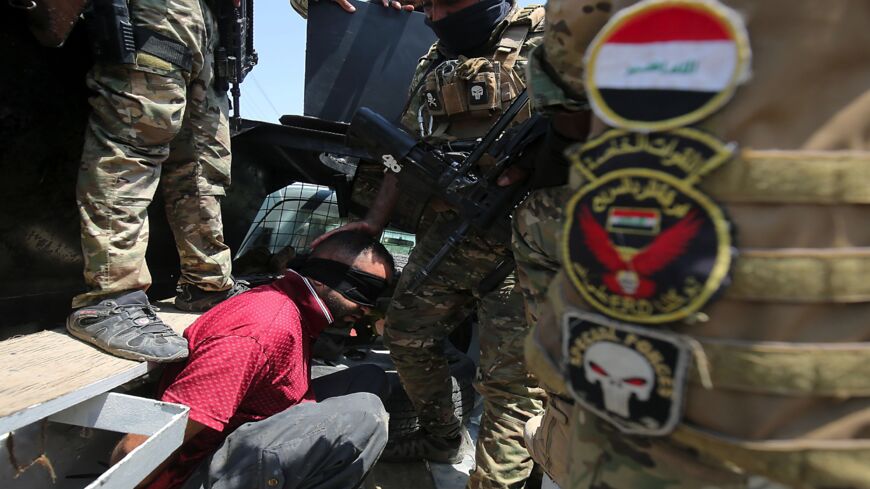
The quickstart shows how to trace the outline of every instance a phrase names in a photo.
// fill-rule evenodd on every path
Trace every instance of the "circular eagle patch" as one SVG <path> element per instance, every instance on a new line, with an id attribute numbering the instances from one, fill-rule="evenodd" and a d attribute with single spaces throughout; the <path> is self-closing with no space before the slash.
<path id="1" fill-rule="evenodd" d="M 569 201 L 562 247 L 568 275 L 577 289 L 591 306 L 609 317 L 638 324 L 654 324 L 678 321 L 700 310 L 727 281 L 733 253 L 731 226 L 722 209 L 691 183 L 723 162 L 727 151 L 725 146 L 699 152 L 707 138 L 697 131 L 682 128 L 678 133 L 631 134 L 616 130 L 590 142 L 573 157 L 588 181 Z"/>
<path id="2" fill-rule="evenodd" d="M 591 105 L 597 116 L 611 126 L 642 131 L 664 130 L 689 125 L 707 117 L 730 100 L 737 86 L 748 77 L 751 54 L 746 28 L 738 14 L 715 0 L 647 0 L 621 11 L 613 17 L 591 43 L 585 58 L 585 80 Z"/>

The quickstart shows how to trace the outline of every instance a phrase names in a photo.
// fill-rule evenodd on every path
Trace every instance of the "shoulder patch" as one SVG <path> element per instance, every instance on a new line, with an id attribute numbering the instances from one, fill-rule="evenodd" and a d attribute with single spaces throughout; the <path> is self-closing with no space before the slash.
<path id="1" fill-rule="evenodd" d="M 582 146 L 571 158 L 587 182 L 568 202 L 562 246 L 563 262 L 571 282 L 591 307 L 611 318 L 642 324 L 661 324 L 682 320 L 699 311 L 729 282 L 729 272 L 735 251 L 732 226 L 722 208 L 696 186 L 702 177 L 730 159 L 732 149 L 700 131 L 686 128 L 670 132 L 645 134 L 612 130 Z"/>
<path id="2" fill-rule="evenodd" d="M 570 309 L 563 317 L 563 374 L 570 392 L 580 404 L 625 433 L 649 436 L 663 436 L 669 434 L 679 424 L 683 412 L 687 371 L 690 364 L 690 349 L 685 339 L 670 332 L 652 330 L 610 320 L 599 315 Z"/>
<path id="3" fill-rule="evenodd" d="M 751 54 L 747 29 L 738 13 L 715 0 L 645 0 L 616 14 L 595 37 L 585 55 L 585 84 L 590 102 L 597 116 L 611 126 L 641 131 L 659 131 L 690 125 L 707 117 L 724 106 L 734 95 L 736 87 L 748 79 Z"/>

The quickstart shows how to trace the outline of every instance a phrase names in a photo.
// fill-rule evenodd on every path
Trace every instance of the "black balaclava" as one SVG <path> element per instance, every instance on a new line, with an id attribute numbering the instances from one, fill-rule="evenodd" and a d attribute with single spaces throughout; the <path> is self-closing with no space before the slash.
<path id="1" fill-rule="evenodd" d="M 482 0 L 477 3 L 445 17 L 437 21 L 432 21 L 427 18 L 426 22 L 438 37 L 441 45 L 452 53 L 467 55 L 482 47 L 491 37 L 494 30 L 510 11 L 512 5 L 509 0 Z"/>

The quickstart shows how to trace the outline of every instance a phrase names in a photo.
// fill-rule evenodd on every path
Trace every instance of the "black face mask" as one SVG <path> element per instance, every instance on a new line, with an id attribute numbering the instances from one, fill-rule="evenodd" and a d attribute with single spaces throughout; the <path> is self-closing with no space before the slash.
<path id="1" fill-rule="evenodd" d="M 308 258 L 298 270 L 301 275 L 316 280 L 333 289 L 352 302 L 365 306 L 374 307 L 378 298 L 388 285 L 385 279 L 351 267 L 343 263 L 331 260 L 319 258 Z"/>
<path id="2" fill-rule="evenodd" d="M 507 15 L 511 9 L 511 4 L 506 0 L 484 0 L 434 22 L 427 18 L 426 22 L 439 38 L 439 43 L 454 54 L 468 54 L 483 46 L 491 37 L 494 29 Z"/>

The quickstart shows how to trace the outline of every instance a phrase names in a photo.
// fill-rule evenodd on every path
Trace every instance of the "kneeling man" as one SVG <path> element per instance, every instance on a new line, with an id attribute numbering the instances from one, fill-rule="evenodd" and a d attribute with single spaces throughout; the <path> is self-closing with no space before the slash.
<path id="1" fill-rule="evenodd" d="M 202 316 L 184 332 L 191 348 L 187 363 L 167 366 L 160 383 L 161 400 L 190 406 L 190 414 L 183 445 L 161 468 L 149 477 L 144 486 L 150 489 L 227 487 L 324 488 L 356 488 L 383 451 L 387 437 L 387 416 L 382 403 L 390 387 L 383 371 L 375 366 L 356 367 L 309 381 L 311 344 L 324 328 L 335 322 L 353 322 L 365 315 L 392 278 L 394 263 L 389 252 L 369 235 L 352 231 L 335 234 L 323 241 L 298 272 L 291 270 L 282 279 L 226 300 Z M 111 459 L 114 463 L 145 441 L 146 436 L 127 434 L 118 444 Z"/>

